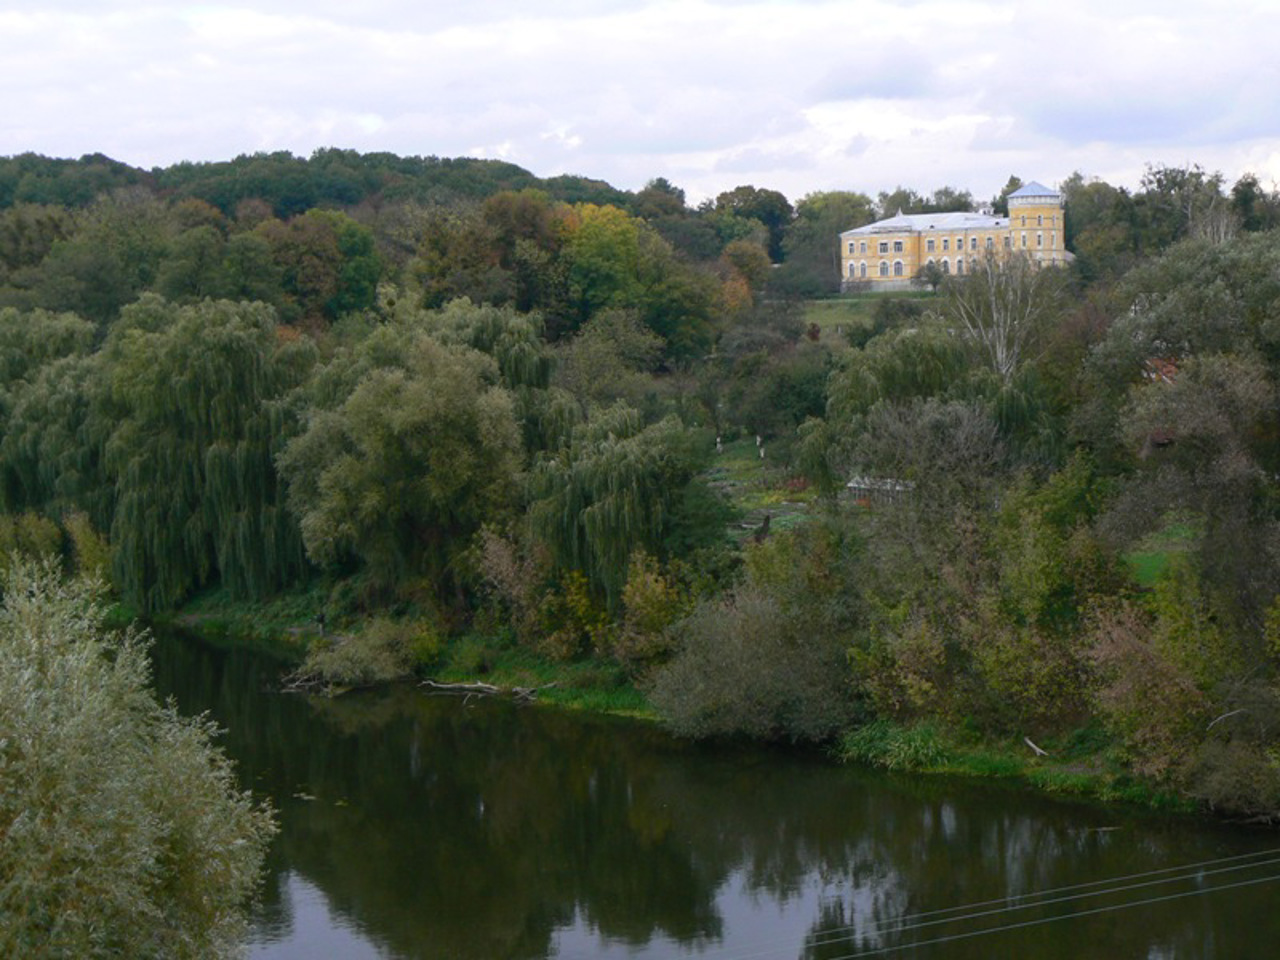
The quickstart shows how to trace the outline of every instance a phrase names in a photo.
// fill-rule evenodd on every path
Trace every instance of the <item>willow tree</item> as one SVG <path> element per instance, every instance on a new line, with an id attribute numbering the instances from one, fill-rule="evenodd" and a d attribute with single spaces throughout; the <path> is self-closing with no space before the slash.
<path id="1" fill-rule="evenodd" d="M 452 564 L 483 523 L 496 520 L 514 501 L 521 446 L 510 393 L 500 385 L 496 362 L 468 347 L 445 345 L 423 332 L 383 330 L 348 354 L 337 356 L 316 378 L 327 385 L 317 393 L 330 401 L 311 410 L 305 431 L 289 443 L 279 458 L 280 470 L 289 483 L 289 504 L 300 523 L 308 556 L 317 563 L 332 564 L 355 558 L 386 588 L 424 577 L 438 588 L 457 583 Z M 386 351 L 391 342 L 401 345 L 397 353 Z"/>
<path id="2" fill-rule="evenodd" d="M 0 508 L 10 512 L 47 508 L 57 485 L 64 492 L 73 485 L 85 446 L 81 437 L 61 435 L 52 420 L 66 422 L 67 404 L 52 400 L 51 393 L 83 410 L 86 387 L 92 378 L 87 373 L 94 332 L 93 325 L 72 314 L 55 314 L 40 310 L 28 312 L 0 308 Z M 47 459 L 36 456 L 33 448 L 43 446 L 52 453 Z M 67 473 L 65 477 L 49 467 L 55 462 Z M 73 368 L 80 376 L 70 381 L 65 374 Z M 69 401 L 68 392 L 74 393 L 80 402 Z"/>
<path id="3" fill-rule="evenodd" d="M 297 524 L 285 507 L 273 460 L 286 438 L 287 419 L 280 398 L 299 382 L 311 363 L 311 347 L 279 338 L 273 311 L 264 305 L 221 301 L 178 307 L 151 296 L 126 309 L 104 348 L 108 386 L 104 401 L 114 423 L 105 444 L 105 465 L 116 499 L 111 533 L 116 580 L 126 594 L 147 609 L 172 607 L 195 589 L 216 579 L 238 596 L 258 597 L 280 587 L 301 573 L 305 563 Z"/>
<path id="4" fill-rule="evenodd" d="M 678 521 L 689 489 L 703 461 L 695 433 L 673 416 L 646 427 L 639 413 L 621 402 L 578 425 L 559 449 L 543 457 L 532 472 L 530 518 L 535 535 L 546 542 L 562 569 L 580 570 L 615 603 L 626 580 L 628 559 L 637 548 L 662 557 L 665 539 Z"/>

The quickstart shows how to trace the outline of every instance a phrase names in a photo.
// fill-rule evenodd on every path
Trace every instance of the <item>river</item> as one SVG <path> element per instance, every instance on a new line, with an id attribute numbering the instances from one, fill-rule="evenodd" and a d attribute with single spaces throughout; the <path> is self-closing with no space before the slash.
<path id="1" fill-rule="evenodd" d="M 648 724 L 499 702 L 423 696 L 411 686 L 326 699 L 278 693 L 279 666 L 265 657 L 161 635 L 154 650 L 156 686 L 186 713 L 208 711 L 227 732 L 220 742 L 237 763 L 242 783 L 277 807 L 281 830 L 272 847 L 248 953 L 259 960 L 331 958 L 476 958 L 701 958 L 705 960 L 845 960 L 873 956 L 942 960 L 1012 957 L 1040 960 L 1244 960 L 1280 956 L 1280 834 L 1058 801 L 991 784 L 877 773 L 778 750 L 701 745 L 675 740 Z"/>

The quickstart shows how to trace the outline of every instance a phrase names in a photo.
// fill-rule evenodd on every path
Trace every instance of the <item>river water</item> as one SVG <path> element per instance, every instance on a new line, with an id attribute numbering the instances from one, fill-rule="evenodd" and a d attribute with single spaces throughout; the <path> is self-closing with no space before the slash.
<path id="1" fill-rule="evenodd" d="M 155 647 L 156 686 L 186 713 L 208 711 L 227 732 L 221 743 L 238 764 L 243 784 L 275 804 L 280 822 L 248 952 L 261 960 L 332 958 L 701 958 L 705 960 L 839 960 L 875 956 L 936 960 L 1012 957 L 1039 960 L 1250 960 L 1280 955 L 1280 834 L 1049 800 L 1004 788 L 942 778 L 896 777 L 775 750 L 700 746 L 672 739 L 648 724 L 495 702 L 424 696 L 409 687 L 326 700 L 276 692 L 280 667 L 268 658 L 162 635 Z"/>

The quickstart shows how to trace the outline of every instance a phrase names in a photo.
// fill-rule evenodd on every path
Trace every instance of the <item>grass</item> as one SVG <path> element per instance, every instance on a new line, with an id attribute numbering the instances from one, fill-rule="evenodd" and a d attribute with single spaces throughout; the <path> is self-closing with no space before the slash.
<path id="1" fill-rule="evenodd" d="M 446 650 L 442 664 L 432 672 L 432 678 L 442 682 L 466 682 L 481 681 L 501 687 L 537 687 L 539 702 L 593 712 L 651 719 L 655 716 L 642 693 L 631 682 L 623 670 L 616 663 L 594 659 L 556 662 L 493 638 L 469 636 L 457 641 Z"/>
<path id="2" fill-rule="evenodd" d="M 1135 549 L 1123 556 L 1139 586 L 1150 588 L 1160 579 L 1173 557 L 1190 549 L 1194 542 L 1198 532 L 1194 524 L 1185 520 L 1173 520 L 1157 531 L 1146 537 Z"/>
<path id="3" fill-rule="evenodd" d="M 931 300 L 937 296 L 930 290 L 903 292 L 875 292 L 829 299 L 807 301 L 804 306 L 804 325 L 816 323 L 825 338 L 836 335 L 852 328 L 870 330 L 872 326 L 876 307 L 883 299 L 896 299 Z"/>
<path id="4" fill-rule="evenodd" d="M 219 589 L 204 592 L 187 603 L 181 610 L 164 621 L 190 631 L 212 643 L 253 649 L 293 663 L 300 663 L 305 655 L 310 641 L 319 636 L 319 628 L 315 620 L 316 615 L 325 609 L 326 591 L 314 587 L 280 595 L 259 603 L 233 599 L 227 591 Z"/>
<path id="5" fill-rule="evenodd" d="M 974 739 L 947 733 L 932 724 L 903 725 L 879 719 L 847 733 L 842 740 L 837 754 L 846 762 L 861 763 L 891 770 L 997 780 L 1042 792 L 1111 804 L 1115 803 L 1172 813 L 1195 813 L 1197 803 L 1128 774 L 1113 755 L 1112 746 L 1102 731 L 1092 727 L 1042 744 L 1049 756 L 1039 757 L 1021 740 Z"/>
<path id="6" fill-rule="evenodd" d="M 741 541 L 758 528 L 768 513 L 772 530 L 786 530 L 804 522 L 807 517 L 809 504 L 817 497 L 812 487 L 795 486 L 791 475 L 769 459 L 769 444 L 765 444 L 766 457 L 762 459 L 753 437 L 724 443 L 722 452 L 715 455 L 712 467 L 704 474 L 710 485 L 728 497 L 741 514 L 741 520 L 729 531 L 731 539 Z"/>

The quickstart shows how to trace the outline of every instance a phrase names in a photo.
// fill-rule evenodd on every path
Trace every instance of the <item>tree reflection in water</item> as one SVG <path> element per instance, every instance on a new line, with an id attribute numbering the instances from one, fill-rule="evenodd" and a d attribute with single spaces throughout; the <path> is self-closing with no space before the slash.
<path id="1" fill-rule="evenodd" d="M 373 955 L 416 958 L 670 957 L 834 958 L 978 929 L 1188 889 L 1172 885 L 978 920 L 900 931 L 904 916 L 1276 846 L 1278 837 L 1049 802 L 1010 791 L 935 778 L 893 778 L 775 751 L 678 743 L 649 725 L 498 703 L 423 697 L 412 687 L 324 700 L 273 693 L 279 667 L 260 657 L 163 637 L 156 650 L 156 683 L 186 711 L 211 710 L 248 787 L 270 796 L 279 809 L 282 830 L 270 858 L 258 926 L 261 956 L 351 955 L 362 941 Z M 1053 958 L 1242 957 L 1265 955 L 1280 933 L 1272 885 L 1255 887 L 917 949 L 912 957 L 957 960 L 1002 955 Z"/>

